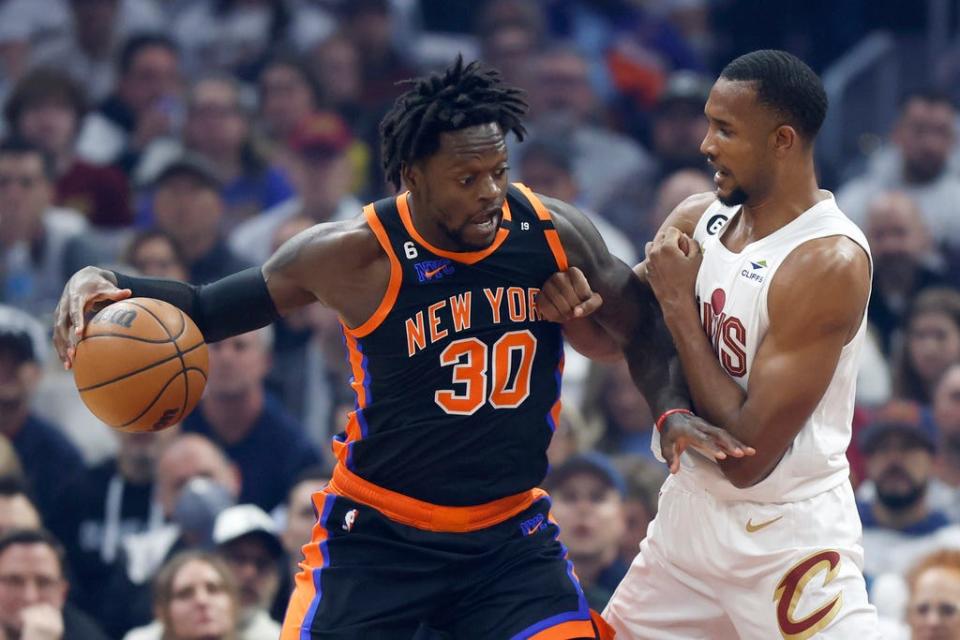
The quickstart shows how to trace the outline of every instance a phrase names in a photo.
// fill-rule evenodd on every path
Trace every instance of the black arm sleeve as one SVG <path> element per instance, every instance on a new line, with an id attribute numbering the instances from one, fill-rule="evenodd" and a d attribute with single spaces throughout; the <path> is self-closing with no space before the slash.
<path id="1" fill-rule="evenodd" d="M 133 297 L 147 297 L 163 300 L 181 309 L 195 322 L 207 342 L 214 342 L 263 327 L 280 318 L 259 267 L 253 267 L 206 285 L 198 286 L 174 280 L 134 277 L 114 271 L 119 289 L 131 289 Z"/>

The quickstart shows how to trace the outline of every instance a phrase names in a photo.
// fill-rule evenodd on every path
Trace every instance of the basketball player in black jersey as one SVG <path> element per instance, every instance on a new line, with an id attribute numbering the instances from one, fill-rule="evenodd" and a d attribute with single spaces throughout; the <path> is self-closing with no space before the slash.
<path id="1" fill-rule="evenodd" d="M 421 623 L 459 639 L 606 637 L 605 624 L 589 610 L 549 515 L 549 497 L 537 487 L 547 470 L 546 449 L 558 418 L 563 349 L 561 325 L 544 322 L 537 306 L 538 289 L 554 271 L 577 267 L 605 301 L 592 316 L 647 365 L 633 372 L 655 412 L 689 406 L 681 384 L 671 384 L 667 364 L 672 351 L 653 296 L 624 264 L 611 257 L 593 226 L 572 206 L 508 182 L 506 134 L 522 135 L 526 105 L 519 90 L 502 85 L 497 72 L 459 60 L 442 73 L 418 80 L 399 98 L 381 125 L 385 173 L 401 194 L 369 205 L 353 220 L 316 225 L 287 242 L 264 265 L 204 286 L 140 278 L 89 267 L 71 277 L 58 307 L 55 345 L 68 367 L 88 313 L 97 306 L 132 295 L 165 299 L 190 314 L 209 342 L 254 329 L 294 309 L 319 300 L 341 315 L 357 406 L 332 446 L 339 461 L 328 488 L 313 497 L 318 516 L 285 618 L 282 639 L 410 638 Z M 744 453 L 735 439 L 689 415 L 675 412 L 667 421 L 673 436 L 720 458 Z"/>

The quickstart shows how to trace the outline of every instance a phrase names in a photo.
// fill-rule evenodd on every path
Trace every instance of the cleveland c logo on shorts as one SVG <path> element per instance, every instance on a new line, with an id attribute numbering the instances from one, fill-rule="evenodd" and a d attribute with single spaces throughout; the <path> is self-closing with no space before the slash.
<path id="1" fill-rule="evenodd" d="M 843 597 L 841 592 L 828 602 L 804 618 L 796 621 L 793 617 L 805 585 L 815 576 L 825 570 L 824 587 L 837 576 L 841 559 L 840 555 L 837 551 L 829 550 L 816 553 L 805 558 L 789 569 L 776 588 L 773 600 L 777 603 L 776 610 L 778 624 L 784 640 L 806 640 L 827 626 L 836 616 L 842 606 Z"/>

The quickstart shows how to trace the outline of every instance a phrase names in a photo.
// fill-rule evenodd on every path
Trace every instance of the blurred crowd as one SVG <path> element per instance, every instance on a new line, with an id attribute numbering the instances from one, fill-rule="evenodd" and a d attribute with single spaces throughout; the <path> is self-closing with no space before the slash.
<path id="1" fill-rule="evenodd" d="M 202 284 L 264 261 L 282 243 L 313 224 L 356 216 L 364 203 L 392 194 L 380 169 L 379 121 L 407 79 L 447 64 L 459 53 L 484 60 L 526 91 L 531 108 L 526 142 L 511 141 L 511 178 L 578 206 L 590 217 L 615 255 L 632 266 L 669 211 L 690 194 L 712 190 L 712 175 L 698 148 L 707 128 L 702 112 L 714 75 L 735 54 L 759 44 L 793 49 L 820 70 L 872 26 L 902 19 L 895 2 L 850 2 L 865 12 L 824 16 L 825 46 L 799 37 L 824 2 L 787 2 L 786 18 L 767 15 L 775 3 L 723 0 L 1 0 L 0 13 L 0 640 L 38 638 L 93 639 L 276 638 L 294 573 L 316 517 L 310 498 L 330 478 L 330 442 L 354 404 L 339 324 L 332 312 L 314 304 L 267 328 L 210 345 L 210 372 L 205 397 L 184 423 L 156 434 L 115 433 L 88 414 L 49 345 L 53 310 L 68 275 L 87 264 Z M 870 592 L 894 638 L 951 623 L 960 639 L 960 166 L 957 109 L 949 94 L 932 86 L 905 94 L 884 144 L 830 187 L 843 210 L 866 231 L 874 256 L 874 287 L 869 309 L 871 339 L 860 374 L 857 416 L 849 454 L 864 527 Z M 549 452 L 554 515 L 591 605 L 601 610 L 630 563 L 653 515 L 666 470 L 649 449 L 653 417 L 624 365 L 600 365 L 569 353 L 564 384 L 564 412 Z M 754 9 L 770 17 L 770 34 L 722 28 Z"/>

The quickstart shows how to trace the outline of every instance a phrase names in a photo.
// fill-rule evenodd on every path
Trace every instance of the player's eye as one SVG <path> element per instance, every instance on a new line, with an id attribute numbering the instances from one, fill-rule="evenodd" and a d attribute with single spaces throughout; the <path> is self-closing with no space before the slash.
<path id="1" fill-rule="evenodd" d="M 468 186 L 473 183 L 474 179 L 475 179 L 473 175 L 469 175 L 471 176 L 466 176 L 459 179 L 458 182 L 463 186 Z"/>
<path id="2" fill-rule="evenodd" d="M 500 168 L 495 171 L 495 177 L 500 178 L 504 176 L 507 172 L 509 168 L 508 166 L 505 166 Z"/>

